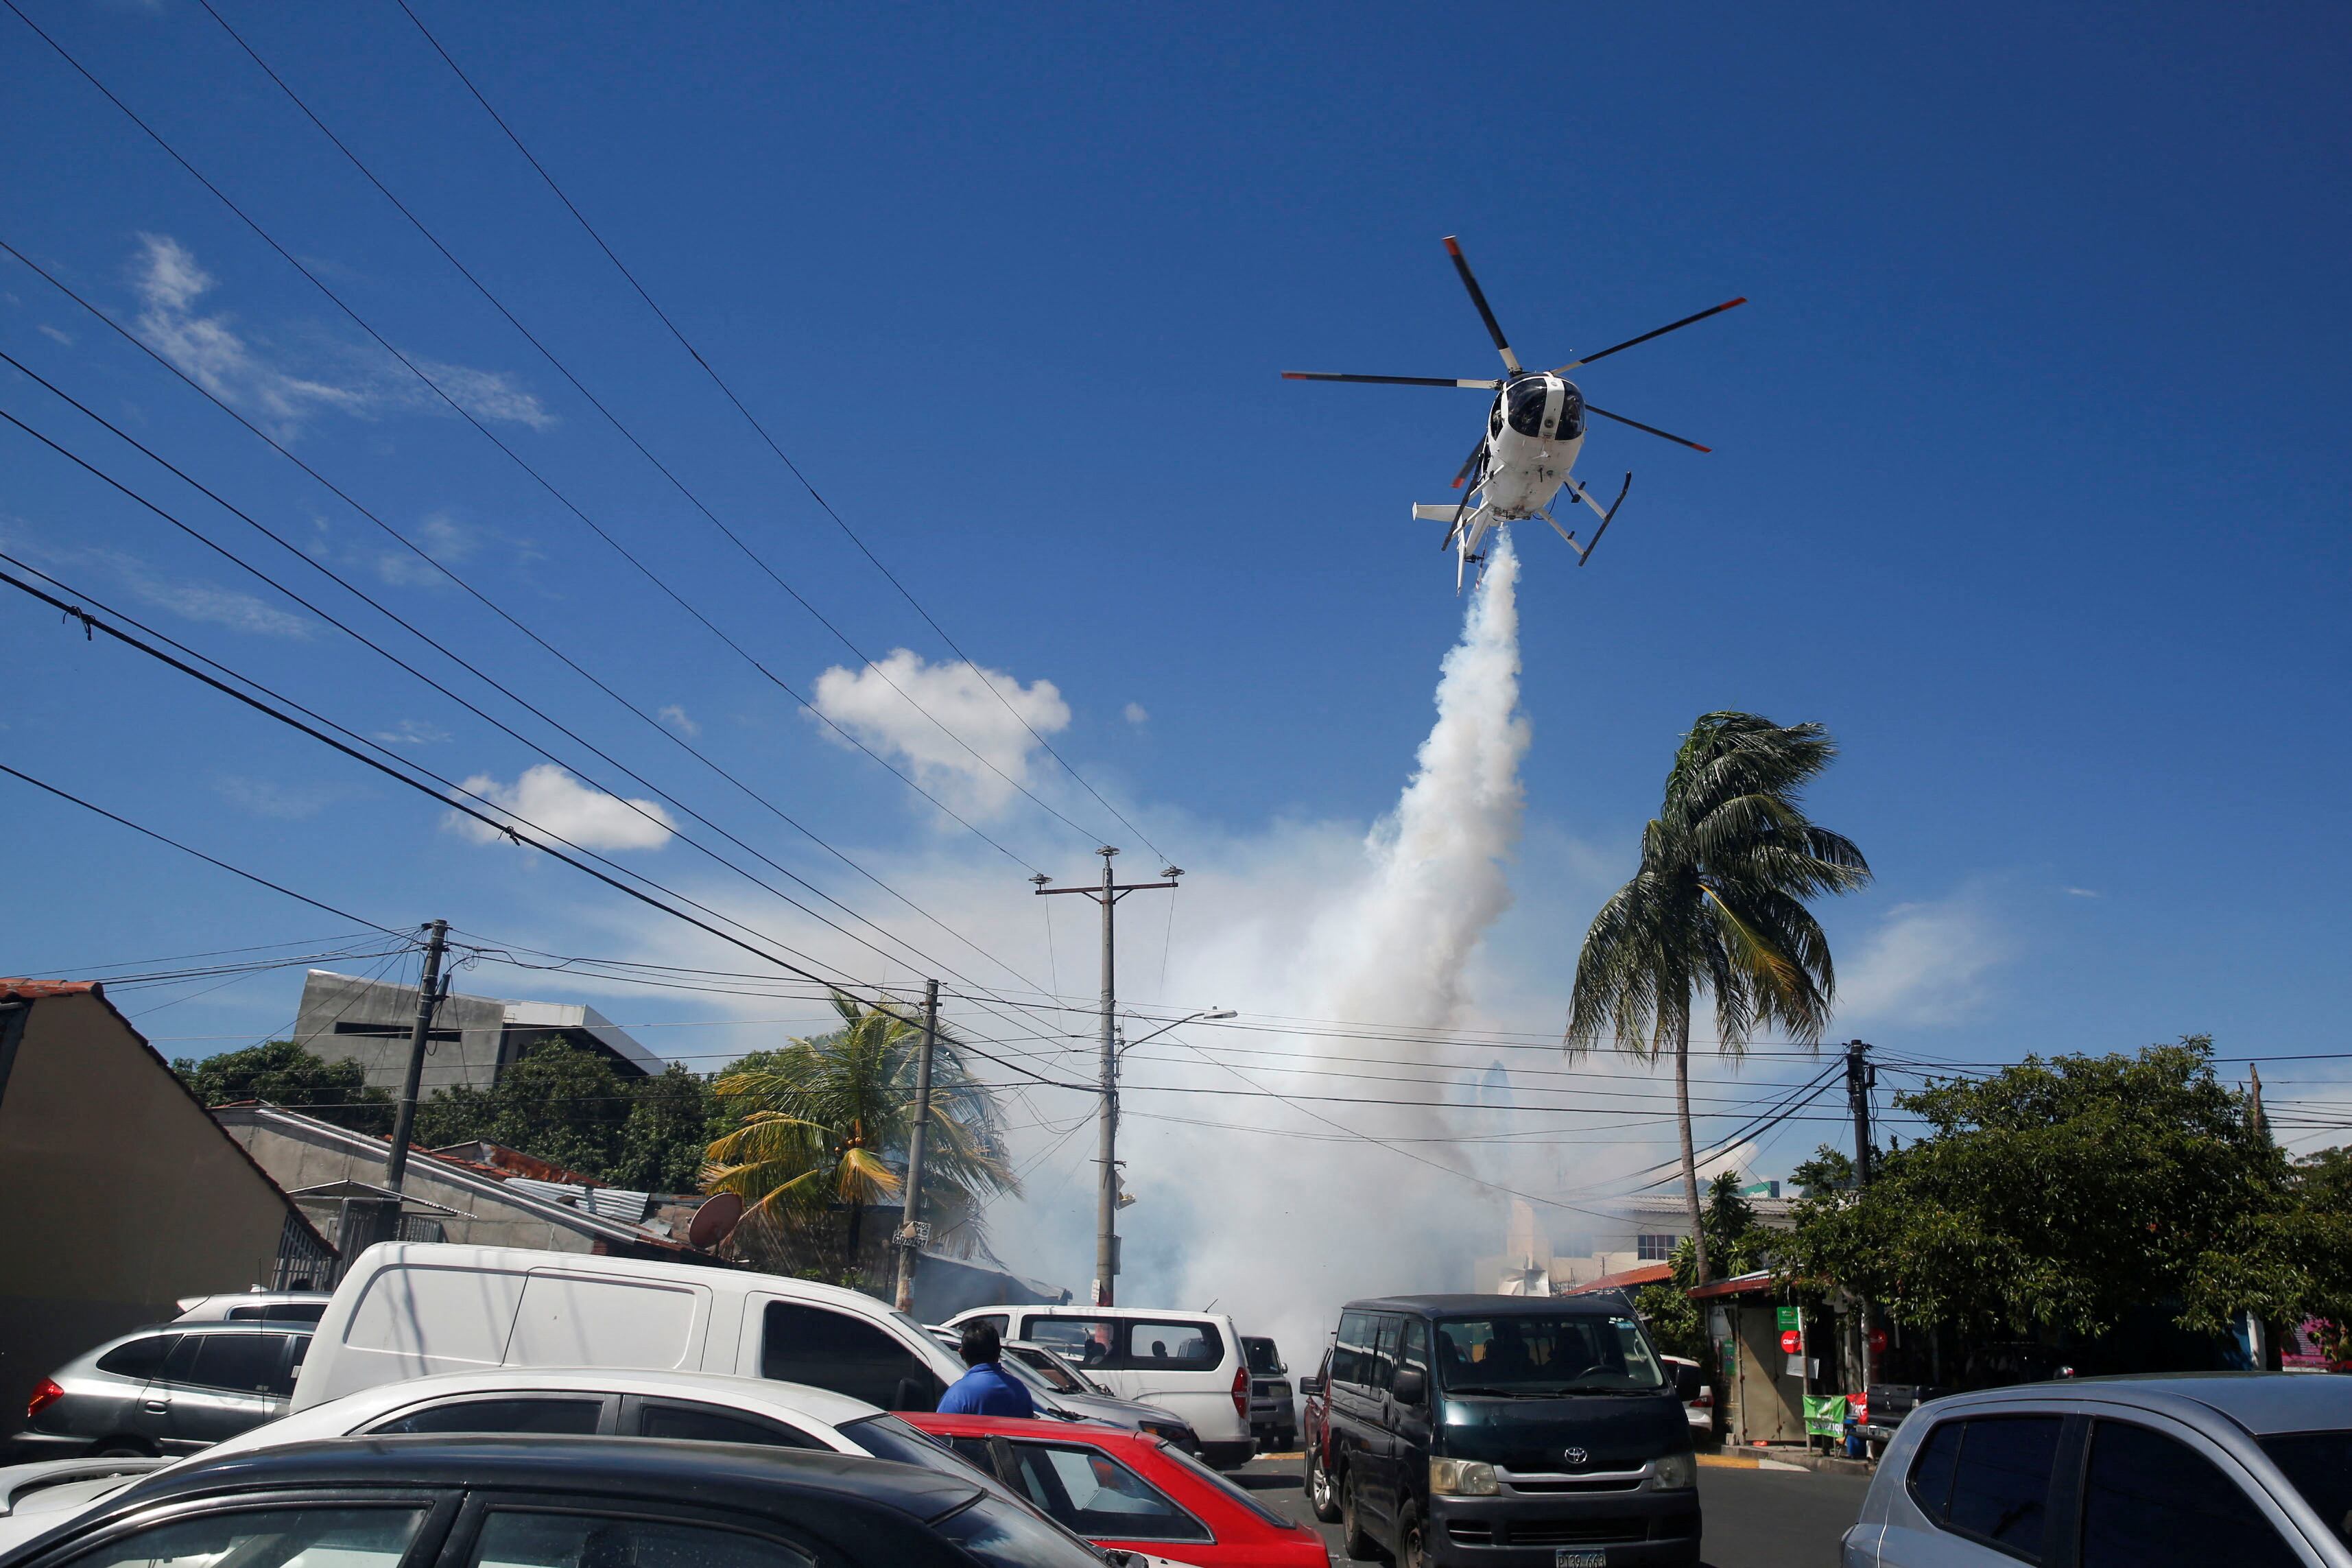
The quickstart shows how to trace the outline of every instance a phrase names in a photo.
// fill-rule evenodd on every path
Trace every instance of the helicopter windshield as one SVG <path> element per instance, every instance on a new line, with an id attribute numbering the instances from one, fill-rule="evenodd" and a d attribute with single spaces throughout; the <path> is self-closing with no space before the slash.
<path id="1" fill-rule="evenodd" d="M 1543 376 L 1529 376 L 1515 383 L 1507 389 L 1507 421 L 1514 431 L 1528 437 L 1539 437 L 1549 395 L 1548 382 Z"/>
<path id="2" fill-rule="evenodd" d="M 1564 384 L 1562 404 L 1559 412 L 1555 438 L 1563 441 L 1577 439 L 1584 434 L 1584 407 L 1580 391 L 1572 384 Z"/>

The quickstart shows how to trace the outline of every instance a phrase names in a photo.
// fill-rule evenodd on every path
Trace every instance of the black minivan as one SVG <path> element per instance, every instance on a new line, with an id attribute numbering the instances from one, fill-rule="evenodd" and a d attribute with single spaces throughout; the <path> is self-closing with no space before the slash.
<path id="1" fill-rule="evenodd" d="M 1391 1551 L 1400 1568 L 1601 1568 L 1700 1563 L 1701 1527 L 1696 1461 L 1683 1401 L 1697 1394 L 1696 1368 L 1673 1368 L 1655 1353 L 1625 1296 L 1610 1292 L 1564 1298 L 1450 1295 L 1403 1296 L 1350 1302 L 1340 1315 L 1325 1390 L 1328 1399 L 1329 1478 L 1350 1558 Z"/>

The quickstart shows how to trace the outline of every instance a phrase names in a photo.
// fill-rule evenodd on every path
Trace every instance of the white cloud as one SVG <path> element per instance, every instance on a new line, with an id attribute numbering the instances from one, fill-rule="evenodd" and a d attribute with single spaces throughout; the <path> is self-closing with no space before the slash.
<path id="1" fill-rule="evenodd" d="M 200 313 L 200 303 L 217 285 L 188 249 L 168 235 L 141 234 L 142 251 L 132 262 L 132 284 L 141 303 L 135 324 L 149 343 L 193 380 L 224 401 L 257 417 L 282 437 L 292 434 L 311 415 L 330 408 L 364 418 L 388 410 L 444 412 L 446 405 L 400 366 L 386 362 L 379 349 L 336 345 L 326 356 L 347 362 L 343 374 L 291 369 L 271 347 L 238 331 L 226 312 Z M 504 374 L 428 360 L 411 354 L 410 359 L 458 405 L 478 416 L 544 429 L 557 421 L 536 398 Z"/>
<path id="2" fill-rule="evenodd" d="M 1877 930 L 1864 940 L 1857 958 L 1841 965 L 1836 1006 L 1840 1024 L 1885 1023 L 1931 1025 L 1955 1022 L 1973 1013 L 1988 996 L 1990 973 L 2013 952 L 2012 942 L 1974 895 L 1965 894 L 1948 900 L 1897 905 L 1885 913 Z"/>
<path id="3" fill-rule="evenodd" d="M 1052 682 L 1040 679 L 1025 688 L 1011 675 L 961 663 L 929 664 L 912 651 L 900 647 L 866 670 L 829 668 L 815 682 L 815 710 L 873 749 L 908 763 L 917 780 L 958 810 L 979 816 L 1000 811 L 1030 779 L 1030 760 L 1039 745 L 1038 736 L 1057 732 L 1067 726 L 1071 712 Z"/>
<path id="4" fill-rule="evenodd" d="M 1149 712 L 1139 703 L 1130 700 L 1123 707 L 1123 717 L 1130 725 L 1141 725 L 1149 720 Z"/>
<path id="5" fill-rule="evenodd" d="M 71 335 L 56 327 L 44 323 L 37 328 L 42 334 L 65 346 L 72 346 L 75 341 Z"/>
<path id="6" fill-rule="evenodd" d="M 702 731 L 700 724 L 692 719 L 679 704 L 668 704 L 657 710 L 657 718 L 671 725 L 690 739 L 699 737 Z"/>
<path id="7" fill-rule="evenodd" d="M 649 800 L 615 797 L 579 784 L 559 766 L 548 763 L 527 769 L 512 785 L 503 784 L 487 773 L 465 779 L 462 789 L 490 803 L 526 841 L 550 835 L 585 849 L 604 850 L 661 847 L 675 832 L 675 823 L 659 805 Z M 458 811 L 446 816 L 444 826 L 478 842 L 494 843 L 507 835 Z"/>
<path id="8" fill-rule="evenodd" d="M 426 721 L 404 719 L 389 730 L 375 731 L 372 738 L 385 744 L 401 745 L 422 745 L 446 742 L 452 738 L 450 732 Z"/>
<path id="9" fill-rule="evenodd" d="M 2104 897 L 2103 893 L 2092 889 L 2069 886 L 2063 889 L 2067 895 L 2086 899 L 2099 899 Z"/>
<path id="10" fill-rule="evenodd" d="M 446 575 L 434 565 L 455 566 L 477 553 L 480 537 L 478 531 L 439 511 L 425 515 L 413 536 L 413 542 L 422 553 L 389 546 L 375 554 L 374 570 L 382 581 L 397 585 L 436 585 L 446 582 Z"/>
<path id="11" fill-rule="evenodd" d="M 280 820 L 302 820 L 315 816 L 340 793 L 329 788 L 289 786 L 271 780 L 221 774 L 214 780 L 214 788 L 226 800 L 257 816 Z"/>

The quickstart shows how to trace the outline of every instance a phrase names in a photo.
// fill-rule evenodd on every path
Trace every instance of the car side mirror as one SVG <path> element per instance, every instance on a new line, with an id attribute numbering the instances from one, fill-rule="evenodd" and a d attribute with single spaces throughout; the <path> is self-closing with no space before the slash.
<path id="1" fill-rule="evenodd" d="M 1320 1395 L 1324 1391 L 1324 1380 L 1318 1375 L 1309 1374 L 1300 1379 L 1298 1384 L 1299 1391 L 1306 1395 Z"/>
<path id="2" fill-rule="evenodd" d="M 1703 1381 L 1700 1368 L 1694 1366 L 1676 1366 L 1675 1371 L 1675 1385 L 1678 1399 L 1686 1404 L 1696 1400 L 1703 1391 Z"/>
<path id="3" fill-rule="evenodd" d="M 1427 1391 L 1426 1375 L 1420 1368 L 1401 1367 L 1392 1375 L 1391 1392 L 1396 1403 L 1417 1405 L 1425 1402 Z"/>
<path id="4" fill-rule="evenodd" d="M 935 1378 L 919 1379 L 909 1376 L 898 1380 L 890 1408 L 895 1411 L 935 1411 L 941 1391 Z"/>

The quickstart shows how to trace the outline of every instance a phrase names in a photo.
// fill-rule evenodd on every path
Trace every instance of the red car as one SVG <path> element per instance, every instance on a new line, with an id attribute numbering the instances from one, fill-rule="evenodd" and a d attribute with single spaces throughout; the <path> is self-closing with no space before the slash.
<path id="1" fill-rule="evenodd" d="M 904 1419 L 939 1438 L 1081 1536 L 1098 1544 L 1207 1568 L 1328 1568 L 1329 1555 L 1318 1534 L 1276 1513 L 1230 1479 L 1157 1436 L 1092 1424 L 906 1412 Z"/>

